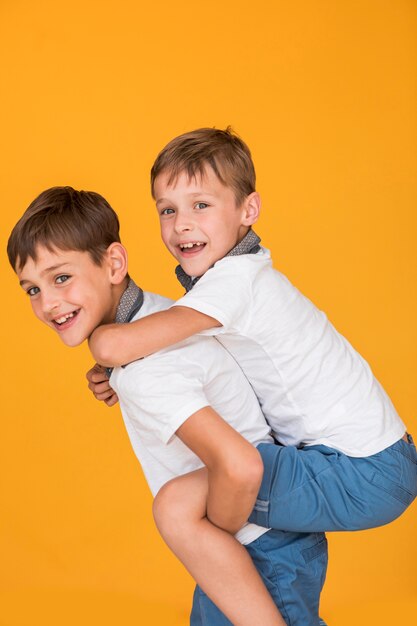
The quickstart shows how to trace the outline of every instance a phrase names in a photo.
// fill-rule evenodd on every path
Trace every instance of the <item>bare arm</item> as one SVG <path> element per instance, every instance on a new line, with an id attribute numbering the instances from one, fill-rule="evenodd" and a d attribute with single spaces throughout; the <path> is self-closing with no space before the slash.
<path id="1" fill-rule="evenodd" d="M 203 462 L 207 468 L 208 476 L 207 515 L 211 522 L 233 534 L 238 531 L 247 520 L 253 508 L 263 475 L 263 466 L 261 458 L 257 450 L 226 422 L 210 407 L 205 407 L 194 414 L 177 430 L 176 434 Z"/>
<path id="2" fill-rule="evenodd" d="M 107 367 L 117 367 L 142 358 L 194 335 L 208 329 L 221 326 L 219 322 L 213 318 L 187 307 L 176 306 L 166 310 L 151 314 L 128 324 L 110 324 L 101 326 L 94 330 L 89 339 L 89 348 L 96 362 Z"/>

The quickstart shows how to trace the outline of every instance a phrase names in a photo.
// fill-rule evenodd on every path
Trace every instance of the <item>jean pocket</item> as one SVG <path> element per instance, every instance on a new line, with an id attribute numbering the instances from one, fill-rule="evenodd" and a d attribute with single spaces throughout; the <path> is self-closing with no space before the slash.
<path id="1" fill-rule="evenodd" d="M 404 504 L 408 506 L 414 499 L 415 495 L 403 487 L 385 477 L 384 477 L 377 473 L 376 473 L 371 477 L 371 482 L 378 487 L 388 493 L 394 498 Z"/>
<path id="2" fill-rule="evenodd" d="M 409 435 L 409 441 L 407 442 L 402 439 L 397 442 L 392 448 L 395 451 L 401 454 L 405 457 L 411 462 L 415 465 L 417 465 L 417 451 L 412 439 Z"/>
<path id="3" fill-rule="evenodd" d="M 302 549 L 301 553 L 306 564 L 323 554 L 327 553 L 327 541 L 326 537 L 324 537 L 314 545 L 308 548 Z"/>

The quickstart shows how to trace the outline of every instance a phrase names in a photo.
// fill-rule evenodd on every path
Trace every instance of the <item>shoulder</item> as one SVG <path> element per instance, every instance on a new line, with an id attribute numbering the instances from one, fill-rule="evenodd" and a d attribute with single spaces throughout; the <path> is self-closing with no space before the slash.
<path id="1" fill-rule="evenodd" d="M 164 393 L 165 387 L 170 387 L 174 384 L 181 388 L 188 387 L 190 383 L 204 385 L 209 371 L 213 364 L 221 359 L 223 348 L 214 338 L 195 336 L 125 366 L 117 369 L 122 371 L 119 381 L 123 380 L 125 386 L 136 393 L 148 393 L 150 389 L 158 388 L 160 393 Z"/>
<path id="2" fill-rule="evenodd" d="M 216 262 L 213 267 L 208 270 L 197 283 L 195 287 L 190 293 L 195 292 L 195 295 L 206 292 L 209 293 L 214 290 L 223 301 L 226 296 L 230 302 L 230 298 L 244 297 L 245 293 L 250 296 L 253 285 L 260 273 L 264 272 L 265 268 L 272 268 L 269 251 L 265 249 L 261 249 L 257 254 L 249 254 L 234 256 L 228 256 Z"/>
<path id="3" fill-rule="evenodd" d="M 138 315 L 134 318 L 142 317 L 149 314 L 167 309 L 173 304 L 173 300 L 169 298 L 147 291 L 143 291 L 144 299 L 143 304 Z"/>
<path id="4" fill-rule="evenodd" d="M 112 375 L 112 381 L 119 396 L 121 404 L 130 416 L 141 423 L 147 429 L 159 434 L 166 444 L 177 429 L 188 417 L 208 404 L 207 389 L 214 363 L 222 362 L 221 358 L 211 357 L 211 350 L 204 349 L 204 344 L 208 345 L 217 343 L 214 339 L 208 338 L 202 341 L 188 340 L 176 346 L 127 365 L 123 368 L 117 368 Z"/>
<path id="5" fill-rule="evenodd" d="M 254 295 L 254 287 L 257 283 L 258 274 L 263 271 L 265 267 L 269 267 L 271 263 L 268 251 L 262 249 L 260 253 L 225 257 L 217 262 L 206 272 L 189 292 L 176 302 L 176 306 L 185 306 L 201 312 L 217 320 L 222 326 L 222 330 L 217 329 L 214 334 L 242 327 L 243 317 L 247 315 L 252 306 Z"/>
<path id="6" fill-rule="evenodd" d="M 269 250 L 261 247 L 261 249 L 255 254 L 232 255 L 224 257 L 215 263 L 213 267 L 207 273 L 213 270 L 217 270 L 219 272 L 227 272 L 229 268 L 246 268 L 250 271 L 258 271 L 258 269 L 271 264 L 271 256 Z"/>
<path id="7" fill-rule="evenodd" d="M 253 281 L 255 276 L 266 267 L 272 266 L 269 251 L 262 249 L 256 254 L 249 254 L 234 256 L 226 256 L 215 263 L 200 279 L 190 293 L 202 291 L 203 287 L 207 288 L 212 285 L 218 286 L 220 290 L 223 286 L 232 292 L 248 287 Z"/>

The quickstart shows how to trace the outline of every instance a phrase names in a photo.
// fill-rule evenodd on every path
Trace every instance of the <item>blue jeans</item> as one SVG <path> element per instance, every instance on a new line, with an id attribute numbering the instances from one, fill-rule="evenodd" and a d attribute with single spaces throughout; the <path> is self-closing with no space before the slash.
<path id="1" fill-rule="evenodd" d="M 358 530 L 371 528 L 389 523 L 403 513 L 417 495 L 417 453 L 412 438 L 408 434 L 408 441 L 400 440 L 385 450 L 369 457 L 354 458 L 322 445 L 300 448 L 269 444 L 260 444 L 258 448 L 264 463 L 264 475 L 257 501 L 249 520 L 261 526 L 298 532 Z"/>
<path id="2" fill-rule="evenodd" d="M 327 566 L 327 541 L 323 533 L 296 533 L 271 530 L 249 544 L 245 546 L 264 582 L 288 626 L 317 626 L 321 623 L 318 614 L 320 594 L 324 583 Z M 232 626 L 232 624 L 197 585 L 195 590 L 190 621 L 190 626 Z"/>

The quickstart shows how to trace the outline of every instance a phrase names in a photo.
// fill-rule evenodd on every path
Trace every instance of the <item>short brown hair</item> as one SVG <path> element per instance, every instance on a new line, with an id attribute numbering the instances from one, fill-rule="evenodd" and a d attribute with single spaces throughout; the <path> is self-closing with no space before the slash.
<path id="1" fill-rule="evenodd" d="M 247 195 L 255 191 L 256 177 L 250 151 L 247 145 L 232 131 L 231 127 L 227 127 L 225 131 L 213 128 L 202 128 L 180 135 L 169 142 L 157 157 L 151 171 L 151 191 L 154 198 L 154 186 L 157 176 L 164 172 L 169 172 L 169 184 L 173 183 L 182 172 L 186 172 L 189 178 L 195 178 L 197 174 L 203 177 L 207 164 L 211 167 L 221 182 L 234 190 L 236 201 L 239 205 Z"/>
<path id="2" fill-rule="evenodd" d="M 63 187 L 53 187 L 44 191 L 31 203 L 13 229 L 9 238 L 7 249 L 9 260 L 12 267 L 16 271 L 17 265 L 22 268 L 29 257 L 36 260 L 37 248 L 40 244 L 50 250 L 54 249 L 88 251 L 94 263 L 100 265 L 104 254 L 110 244 L 114 242 L 120 242 L 118 217 L 107 201 L 98 193 L 87 191 L 78 191 L 68 186 Z"/>

